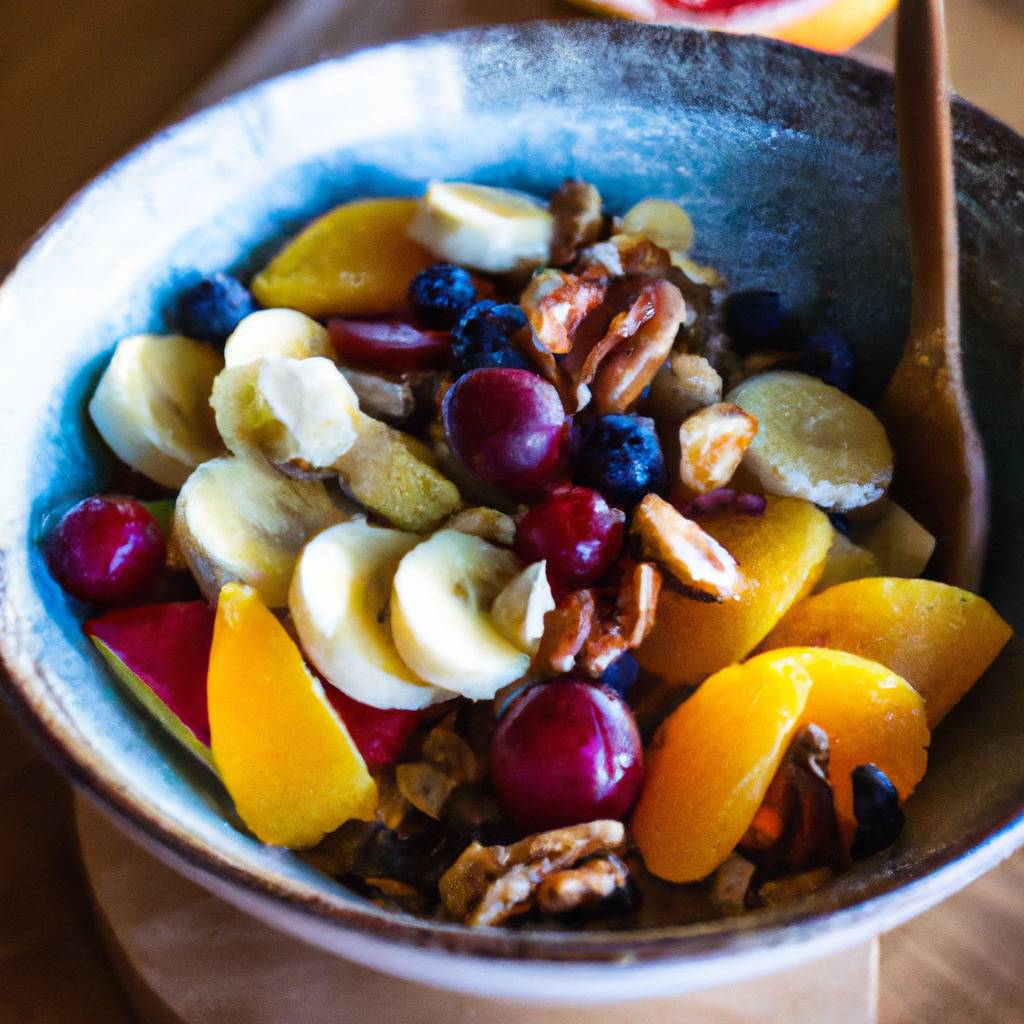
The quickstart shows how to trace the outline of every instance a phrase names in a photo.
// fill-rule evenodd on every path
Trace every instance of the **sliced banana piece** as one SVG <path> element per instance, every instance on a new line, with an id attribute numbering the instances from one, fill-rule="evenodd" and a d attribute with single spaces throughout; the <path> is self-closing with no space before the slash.
<path id="1" fill-rule="evenodd" d="M 418 676 L 436 685 L 474 699 L 489 699 L 506 684 L 526 674 L 531 658 L 500 634 L 490 613 L 496 598 L 522 569 L 514 555 L 477 537 L 452 530 L 441 530 L 403 556 L 394 578 L 390 605 L 392 634 L 400 656 Z"/>
<path id="2" fill-rule="evenodd" d="M 333 362 L 320 356 L 301 359 L 269 354 L 251 362 L 225 369 L 215 380 L 211 400 L 218 429 L 229 449 L 237 455 L 260 455 L 282 472 L 300 479 L 315 479 L 332 475 L 332 466 L 355 444 L 359 404 L 355 392 Z"/>
<path id="3" fill-rule="evenodd" d="M 389 609 L 392 582 L 401 558 L 422 540 L 414 534 L 371 526 L 358 519 L 324 530 L 305 546 L 296 566 L 289 592 L 289 609 L 304 652 L 325 679 L 352 698 L 372 707 L 418 709 L 454 695 L 423 682 L 402 662 L 391 635 Z"/>
<path id="4" fill-rule="evenodd" d="M 742 465 L 753 473 L 767 492 L 806 499 L 828 510 L 845 511 L 866 505 L 880 498 L 888 487 L 893 475 L 893 453 L 883 425 L 871 411 L 841 391 L 809 375 L 786 371 L 778 371 L 758 375 L 742 382 L 726 398 L 757 418 L 760 430 L 746 451 Z"/>
<path id="5" fill-rule="evenodd" d="M 279 308 L 258 311 L 247 316 L 239 323 L 225 344 L 224 357 L 226 367 L 239 366 L 267 355 L 274 354 L 300 359 L 320 356 L 334 360 L 334 349 L 327 330 L 315 320 L 295 310 Z"/>
<path id="6" fill-rule="evenodd" d="M 211 346 L 177 335 L 139 334 L 120 340 L 89 404 L 89 413 L 98 431 L 115 454 L 130 467 L 165 487 L 176 489 L 182 485 L 194 467 L 224 452 L 208 402 L 214 379 L 224 365 L 221 357 Z"/>
<path id="7" fill-rule="evenodd" d="M 243 582 L 256 589 L 267 606 L 279 609 L 287 604 L 289 584 L 296 560 L 306 541 L 326 527 L 351 518 L 355 511 L 335 503 L 322 482 L 291 480 L 268 467 L 262 460 L 240 457 L 225 457 L 206 462 L 194 471 L 183 486 L 175 506 L 173 540 L 207 599 L 213 601 L 226 582 Z"/>
<path id="8" fill-rule="evenodd" d="M 485 272 L 505 272 L 533 268 L 548 259 L 554 221 L 551 214 L 539 200 L 520 192 L 467 183 L 449 182 L 432 182 L 428 188 L 409 226 L 410 237 L 439 258 Z"/>
<path id="9" fill-rule="evenodd" d="M 623 217 L 622 233 L 645 237 L 656 245 L 673 253 L 686 254 L 693 242 L 694 230 L 691 218 L 681 206 L 669 200 L 651 198 L 643 200 L 632 207 Z"/>
<path id="10" fill-rule="evenodd" d="M 530 565 L 511 580 L 496 597 L 491 611 L 492 619 L 501 634 L 518 649 L 532 655 L 536 654 L 544 631 L 544 616 L 555 607 L 555 602 L 547 577 L 545 560 Z"/>

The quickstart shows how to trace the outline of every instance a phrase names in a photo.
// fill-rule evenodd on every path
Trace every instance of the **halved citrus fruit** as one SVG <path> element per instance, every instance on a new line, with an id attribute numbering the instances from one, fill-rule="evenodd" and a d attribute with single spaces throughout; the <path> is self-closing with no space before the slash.
<path id="1" fill-rule="evenodd" d="M 686 25 L 693 27 L 762 35 L 828 52 L 838 52 L 850 48 L 874 30 L 895 7 L 897 0 L 575 0 L 579 5 L 599 12 L 642 21 Z"/>

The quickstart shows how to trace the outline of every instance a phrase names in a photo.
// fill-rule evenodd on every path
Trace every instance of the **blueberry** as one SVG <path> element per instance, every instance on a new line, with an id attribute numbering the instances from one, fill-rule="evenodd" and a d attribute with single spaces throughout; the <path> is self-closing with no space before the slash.
<path id="1" fill-rule="evenodd" d="M 829 329 L 813 336 L 804 344 L 802 355 L 802 364 L 804 371 L 843 391 L 849 391 L 854 381 L 855 363 L 853 353 L 848 341 L 839 332 Z"/>
<path id="2" fill-rule="evenodd" d="M 724 312 L 724 327 L 739 355 L 748 355 L 757 350 L 790 348 L 792 344 L 786 329 L 787 312 L 779 292 L 763 289 L 733 292 L 727 299 Z"/>
<path id="3" fill-rule="evenodd" d="M 646 418 L 613 413 L 599 418 L 582 444 L 577 464 L 576 481 L 601 492 L 612 505 L 629 511 L 650 491 L 662 492 L 666 484 L 665 464 L 653 422 Z"/>
<path id="4" fill-rule="evenodd" d="M 853 793 L 853 809 L 857 824 L 851 848 L 851 855 L 854 860 L 863 859 L 888 847 L 898 838 L 904 823 L 904 815 L 899 806 L 899 797 L 896 789 L 888 777 L 875 764 L 863 764 L 854 768 L 851 774 Z"/>
<path id="5" fill-rule="evenodd" d="M 259 308 L 247 288 L 233 276 L 222 273 L 214 273 L 187 290 L 179 297 L 177 309 L 177 321 L 180 331 L 188 337 L 223 344 L 242 319 Z"/>
<path id="6" fill-rule="evenodd" d="M 840 533 L 847 537 L 850 537 L 851 528 L 848 513 L 829 512 L 828 517 L 833 527 Z"/>
<path id="7" fill-rule="evenodd" d="M 460 375 L 479 368 L 492 367 L 534 370 L 530 360 L 513 345 L 512 337 L 527 324 L 525 312 L 516 304 L 497 304 L 490 300 L 482 300 L 469 308 L 452 331 L 452 353 Z"/>
<path id="8" fill-rule="evenodd" d="M 637 680 L 639 672 L 639 665 L 636 658 L 632 653 L 627 651 L 621 655 L 606 668 L 599 680 L 600 684 L 613 690 L 624 697 Z"/>
<path id="9" fill-rule="evenodd" d="M 451 329 L 475 300 L 475 288 L 471 275 L 465 269 L 449 263 L 438 263 L 418 273 L 413 279 L 408 290 L 408 301 L 419 321 L 426 327 L 438 329 Z"/>

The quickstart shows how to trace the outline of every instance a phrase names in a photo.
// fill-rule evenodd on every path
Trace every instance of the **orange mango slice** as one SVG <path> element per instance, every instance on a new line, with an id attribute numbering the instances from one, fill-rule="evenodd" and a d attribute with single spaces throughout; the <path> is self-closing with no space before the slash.
<path id="1" fill-rule="evenodd" d="M 703 602 L 667 585 L 662 587 L 654 629 L 636 654 L 642 667 L 670 687 L 695 685 L 712 673 L 745 657 L 770 631 L 792 604 L 815 585 L 832 542 L 832 528 L 826 516 L 811 503 L 800 499 L 768 496 L 766 512 L 760 517 L 730 513 L 701 520 L 700 525 L 735 558 L 747 584 L 739 599 L 719 603 Z"/>
<path id="2" fill-rule="evenodd" d="M 704 878 L 728 857 L 754 818 L 802 715 L 813 681 L 798 659 L 772 656 L 729 667 L 712 676 L 666 720 L 647 753 L 646 778 L 630 827 L 649 870 L 661 878 L 680 883 Z"/>
<path id="3" fill-rule="evenodd" d="M 310 674 L 295 643 L 251 587 L 231 582 L 220 591 L 208 672 L 208 703 L 213 761 L 246 826 L 263 842 L 286 847 L 308 847 L 351 818 L 372 819 L 377 803 L 377 788 L 346 728 L 325 697 L 319 682 Z"/>
<path id="4" fill-rule="evenodd" d="M 879 577 L 856 580 L 829 588 L 793 607 L 761 645 L 763 650 L 794 646 L 818 646 L 838 649 L 878 661 L 908 681 L 923 696 L 929 728 L 934 728 L 991 664 L 1013 633 L 1011 629 L 986 600 L 961 589 L 929 580 Z"/>
<path id="5" fill-rule="evenodd" d="M 416 200 L 385 198 L 360 200 L 343 204 L 324 214 L 288 243 L 252 281 L 252 293 L 263 306 L 292 308 L 313 317 L 326 315 L 361 316 L 402 311 L 410 280 L 433 261 L 429 254 L 409 238 L 406 231 L 418 204 Z"/>

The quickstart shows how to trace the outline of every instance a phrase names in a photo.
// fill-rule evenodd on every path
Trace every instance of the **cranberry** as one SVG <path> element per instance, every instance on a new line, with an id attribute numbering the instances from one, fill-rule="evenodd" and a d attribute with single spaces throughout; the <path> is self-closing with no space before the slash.
<path id="1" fill-rule="evenodd" d="M 100 496 L 82 500 L 63 515 L 47 544 L 48 560 L 53 573 L 68 592 L 84 601 L 99 604 L 111 604 L 132 599 L 154 578 L 164 564 L 166 555 L 165 541 L 154 517 L 140 502 L 123 497 Z"/>
<path id="2" fill-rule="evenodd" d="M 325 680 L 322 684 L 328 700 L 344 723 L 352 740 L 370 768 L 388 765 L 397 761 L 408 744 L 411 735 L 423 720 L 425 713 L 421 710 L 391 709 L 379 709 L 355 700 Z"/>
<path id="3" fill-rule="evenodd" d="M 548 381 L 529 370 L 487 367 L 466 372 L 449 390 L 443 402 L 443 417 L 446 437 L 454 453 L 480 481 L 514 493 L 525 494 L 534 492 L 553 477 L 559 467 L 565 421 L 563 406 L 556 390 Z"/>
<path id="4" fill-rule="evenodd" d="M 451 338 L 447 332 L 422 330 L 406 322 L 395 320 L 349 320 L 336 318 L 326 321 L 334 348 L 343 362 L 370 368 L 398 372 L 438 369 L 446 366 L 451 346 Z"/>
<path id="5" fill-rule="evenodd" d="M 549 578 L 566 587 L 583 586 L 601 577 L 619 557 L 624 543 L 624 512 L 610 506 L 599 492 L 583 487 L 567 486 L 557 490 L 529 510 L 519 522 L 515 540 L 515 553 L 527 563 L 546 559 Z"/>
<path id="6" fill-rule="evenodd" d="M 535 685 L 515 699 L 498 725 L 490 750 L 490 770 L 502 809 L 515 825 L 530 832 L 605 818 L 622 818 L 632 809 L 643 779 L 643 752 L 636 724 L 626 703 L 613 691 L 589 682 L 568 678 Z"/>

